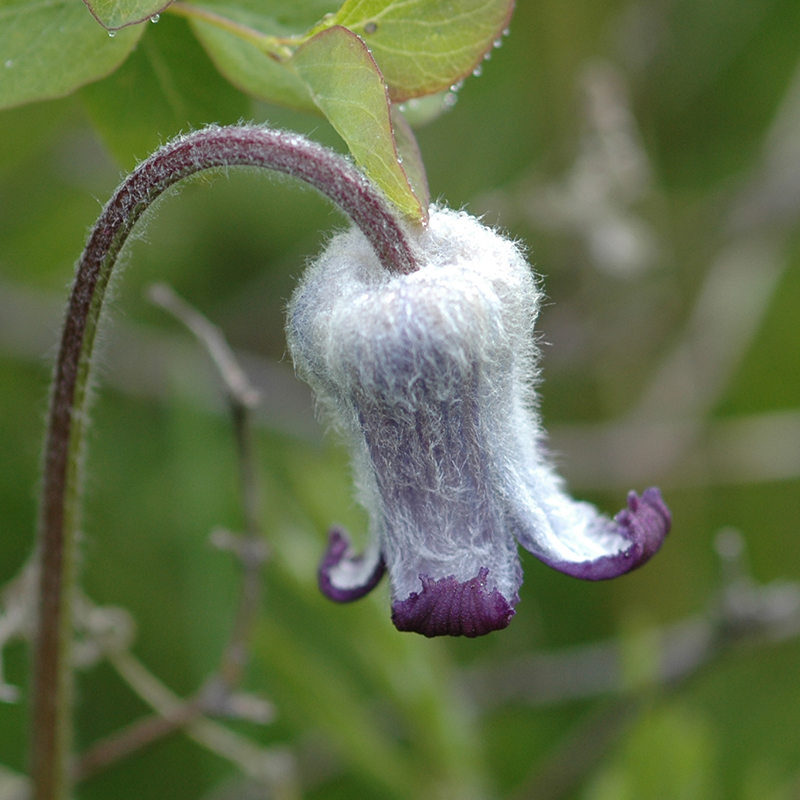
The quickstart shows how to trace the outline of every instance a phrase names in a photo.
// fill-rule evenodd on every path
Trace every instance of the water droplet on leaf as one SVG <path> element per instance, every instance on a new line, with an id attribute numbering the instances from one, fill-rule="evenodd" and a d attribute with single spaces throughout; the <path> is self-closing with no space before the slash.
<path id="1" fill-rule="evenodd" d="M 453 107 L 457 103 L 458 99 L 457 94 L 451 91 L 446 94 L 443 99 L 443 105 L 448 109 Z"/>
<path id="2" fill-rule="evenodd" d="M 150 22 L 155 24 L 159 22 L 160 18 L 160 14 L 157 13 L 150 17 Z"/>
<path id="3" fill-rule="evenodd" d="M 364 25 L 364 32 L 367 34 L 374 34 L 377 30 L 377 24 L 374 22 L 370 22 Z"/>
<path id="4" fill-rule="evenodd" d="M 495 49 L 499 49 L 502 45 L 503 43 L 502 38 L 498 38 L 493 42 L 493 46 Z"/>
<path id="5" fill-rule="evenodd" d="M 110 38 L 114 38 L 116 35 L 116 31 L 114 30 L 110 30 L 108 31 L 108 35 Z"/>
<path id="6" fill-rule="evenodd" d="M 474 69 L 472 73 L 474 77 L 480 77 L 482 73 L 482 67 L 479 65 Z"/>
<path id="7" fill-rule="evenodd" d="M 13 67 L 13 61 L 14 60 L 10 59 L 5 62 L 5 68 L 9 69 Z"/>

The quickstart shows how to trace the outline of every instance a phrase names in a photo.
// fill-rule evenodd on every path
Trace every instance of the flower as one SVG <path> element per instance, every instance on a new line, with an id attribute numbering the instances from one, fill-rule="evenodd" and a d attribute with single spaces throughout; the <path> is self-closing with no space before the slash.
<path id="1" fill-rule="evenodd" d="M 557 570 L 588 580 L 616 577 L 641 565 L 659 549 L 670 527 L 670 515 L 657 488 L 629 494 L 627 507 L 612 520 L 587 503 L 570 498 L 545 456 L 534 391 L 537 353 L 532 329 L 542 295 L 518 246 L 466 214 L 434 208 L 427 228 L 416 236 L 421 268 L 408 275 L 391 275 L 383 269 L 363 235 L 356 228 L 334 237 L 321 257 L 309 267 L 289 306 L 288 343 L 298 373 L 311 384 L 321 405 L 350 445 L 359 500 L 369 512 L 371 541 L 363 554 L 355 554 L 344 531 L 334 527 L 319 572 L 320 588 L 331 600 L 352 601 L 372 590 L 387 569 L 391 584 L 393 622 L 398 629 L 426 634 L 478 636 L 506 626 L 512 618 L 522 580 L 517 543 Z"/>

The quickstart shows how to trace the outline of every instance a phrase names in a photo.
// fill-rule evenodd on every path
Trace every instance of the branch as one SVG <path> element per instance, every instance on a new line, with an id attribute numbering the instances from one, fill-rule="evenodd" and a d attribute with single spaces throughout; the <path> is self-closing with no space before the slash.
<path id="1" fill-rule="evenodd" d="M 217 530 L 212 535 L 212 541 L 218 548 L 233 551 L 242 565 L 243 576 L 239 603 L 230 639 L 225 649 L 217 675 L 209 681 L 207 688 L 209 700 L 213 695 L 222 701 L 222 695 L 229 695 L 240 682 L 249 647 L 249 643 L 261 596 L 261 569 L 268 555 L 261 529 L 261 502 L 257 469 L 255 461 L 251 411 L 259 401 L 258 392 L 252 387 L 220 330 L 165 284 L 155 284 L 148 291 L 149 299 L 176 317 L 194 334 L 205 348 L 214 363 L 225 386 L 234 426 L 239 464 L 242 506 L 245 526 L 245 536 L 238 536 L 225 530 Z"/>
<path id="2" fill-rule="evenodd" d="M 150 705 L 164 720 L 184 729 L 190 738 L 218 755 L 237 764 L 245 775 L 266 783 L 274 788 L 277 797 L 289 798 L 295 796 L 293 772 L 293 759 L 284 749 L 265 749 L 225 727 L 202 716 L 198 705 L 184 702 L 157 679 L 128 651 L 110 655 L 111 664 L 144 701 Z"/>
<path id="3" fill-rule="evenodd" d="M 167 702 L 167 689 L 157 689 L 156 679 L 130 661 L 130 653 L 120 661 L 112 661 L 131 688 L 157 709 L 160 715 L 148 717 L 99 742 L 82 755 L 73 771 L 73 780 L 80 781 L 162 738 L 197 721 L 204 712 L 248 717 L 264 723 L 271 717 L 271 708 L 264 701 L 233 694 L 240 683 L 261 598 L 261 569 L 268 554 L 260 528 L 261 506 L 250 413 L 259 400 L 258 392 L 253 389 L 221 331 L 165 284 L 156 284 L 147 289 L 148 298 L 182 322 L 204 346 L 223 380 L 234 424 L 240 468 L 242 503 L 246 534 L 241 537 L 223 529 L 212 532 L 212 541 L 217 547 L 234 552 L 242 565 L 243 577 L 239 602 L 232 631 L 218 668 L 195 698 L 185 701 Z"/>
<path id="4" fill-rule="evenodd" d="M 742 644 L 779 641 L 800 635 L 800 583 L 783 581 L 762 585 L 755 582 L 747 567 L 744 539 L 738 531 L 727 527 L 716 535 L 715 546 L 721 563 L 722 583 L 704 611 L 674 623 L 641 631 L 633 635 L 549 652 L 534 653 L 502 664 L 470 669 L 464 676 L 466 690 L 481 710 L 486 711 L 509 702 L 518 702 L 532 706 L 541 706 L 606 695 L 630 696 L 648 685 L 677 686 L 729 648 Z M 645 665 L 636 657 L 646 649 L 649 656 Z"/>
<path id="5" fill-rule="evenodd" d="M 715 543 L 721 561 L 722 585 L 703 613 L 674 624 L 640 632 L 636 636 L 524 657 L 513 663 L 469 671 L 466 677 L 467 692 L 476 700 L 478 707 L 485 711 L 512 700 L 534 706 L 605 695 L 607 699 L 574 728 L 543 762 L 537 765 L 520 790 L 512 796 L 517 800 L 558 800 L 573 791 L 646 709 L 654 686 L 673 693 L 732 647 L 778 641 L 800 635 L 800 583 L 777 581 L 761 586 L 752 579 L 746 564 L 744 538 L 729 527 L 718 532 Z"/>

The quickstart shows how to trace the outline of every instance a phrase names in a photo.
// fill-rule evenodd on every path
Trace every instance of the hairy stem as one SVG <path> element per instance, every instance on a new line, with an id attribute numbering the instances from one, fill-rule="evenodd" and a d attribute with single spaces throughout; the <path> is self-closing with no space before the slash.
<path id="1" fill-rule="evenodd" d="M 75 581 L 75 538 L 79 515 L 80 466 L 91 356 L 106 288 L 118 257 L 134 225 L 157 197 L 181 180 L 200 171 L 235 166 L 265 167 L 305 180 L 333 200 L 364 232 L 387 270 L 409 274 L 417 265 L 402 225 L 381 193 L 344 158 L 298 135 L 254 127 L 208 128 L 173 141 L 140 165 L 115 192 L 94 227 L 78 265 L 67 312 L 53 383 L 46 440 L 38 545 L 41 562 L 37 641 L 33 677 L 32 762 L 33 800 L 66 800 L 69 796 L 68 759 L 70 746 L 71 702 L 70 646 L 72 621 L 71 598 Z"/>

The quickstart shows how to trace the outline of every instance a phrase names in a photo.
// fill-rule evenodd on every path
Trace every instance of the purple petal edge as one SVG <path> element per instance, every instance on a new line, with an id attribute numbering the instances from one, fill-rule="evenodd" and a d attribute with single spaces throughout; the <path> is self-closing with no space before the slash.
<path id="1" fill-rule="evenodd" d="M 671 515 L 658 488 L 652 487 L 645 490 L 640 498 L 633 490 L 629 494 L 627 500 L 627 508 L 619 512 L 614 518 L 620 534 L 631 542 L 631 546 L 615 555 L 602 557 L 596 560 L 576 563 L 547 561 L 548 565 L 559 571 L 584 580 L 601 580 L 615 578 L 643 565 L 659 550 L 671 527 Z"/>
<path id="2" fill-rule="evenodd" d="M 366 595 L 378 584 L 386 570 L 383 558 L 379 558 L 374 569 L 368 576 L 363 584 L 346 589 L 338 587 L 333 584 L 330 572 L 344 560 L 348 560 L 354 563 L 362 561 L 364 556 L 348 556 L 347 553 L 350 548 L 350 540 L 344 530 L 338 527 L 332 527 L 329 532 L 329 541 L 328 548 L 320 564 L 318 571 L 318 582 L 321 592 L 331 600 L 341 603 L 351 602 L 359 599 Z"/>
<path id="3" fill-rule="evenodd" d="M 485 567 L 480 569 L 476 577 L 461 583 L 452 576 L 436 580 L 420 574 L 423 588 L 421 592 L 412 592 L 407 599 L 393 604 L 392 611 L 392 620 L 398 630 L 419 633 L 429 638 L 442 635 L 476 637 L 507 627 L 515 613 L 513 606 L 519 599 L 515 597 L 511 604 L 497 589 L 487 592 L 486 587 L 489 570 Z"/>

